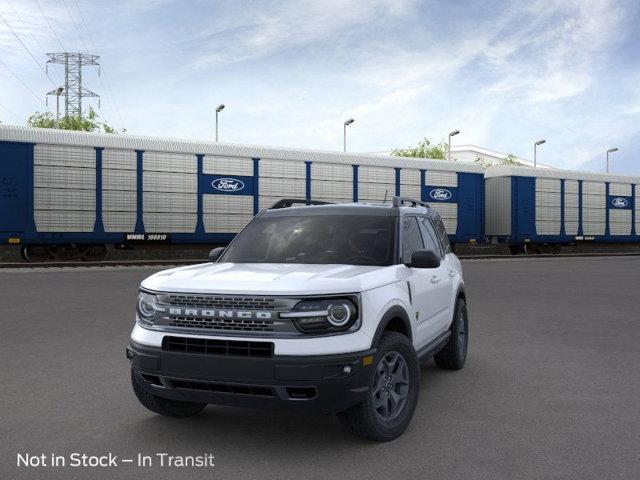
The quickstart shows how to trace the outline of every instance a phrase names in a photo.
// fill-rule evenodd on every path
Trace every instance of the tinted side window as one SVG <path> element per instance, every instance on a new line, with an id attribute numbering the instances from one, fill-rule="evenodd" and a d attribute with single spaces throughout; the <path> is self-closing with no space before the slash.
<path id="1" fill-rule="evenodd" d="M 441 218 L 439 217 L 433 219 L 433 222 L 445 255 L 451 252 L 450 242 L 449 241 L 448 236 Z"/>
<path id="2" fill-rule="evenodd" d="M 440 243 L 431 223 L 429 219 L 425 217 L 421 217 L 419 222 L 426 249 L 430 250 L 443 257 L 443 252 L 441 246 L 440 248 Z"/>
<path id="3" fill-rule="evenodd" d="M 416 217 L 406 217 L 402 219 L 402 262 L 411 262 L 412 253 L 416 250 L 423 249 L 424 247 L 423 241 L 417 221 Z"/>

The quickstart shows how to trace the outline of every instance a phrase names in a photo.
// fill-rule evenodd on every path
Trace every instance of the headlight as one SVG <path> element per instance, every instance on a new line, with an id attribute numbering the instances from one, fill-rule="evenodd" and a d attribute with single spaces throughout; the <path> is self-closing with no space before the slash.
<path id="1" fill-rule="evenodd" d="M 295 327 L 303 333 L 314 334 L 328 334 L 356 330 L 359 326 L 359 319 L 356 298 L 329 298 L 327 299 L 312 299 L 299 301 L 291 312 L 280 313 L 280 318 L 291 319 Z"/>
<path id="2" fill-rule="evenodd" d="M 137 304 L 137 311 L 139 319 L 143 322 L 147 324 L 153 324 L 154 320 L 157 310 L 158 300 L 156 295 L 144 291 L 140 291 L 138 295 Z"/>

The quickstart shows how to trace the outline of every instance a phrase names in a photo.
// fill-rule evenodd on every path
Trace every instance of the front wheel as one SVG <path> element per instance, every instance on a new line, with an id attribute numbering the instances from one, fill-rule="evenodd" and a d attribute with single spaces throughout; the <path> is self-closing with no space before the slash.
<path id="1" fill-rule="evenodd" d="M 375 367 L 372 371 L 369 386 L 369 392 L 366 401 L 338 415 L 343 424 L 354 433 L 365 438 L 380 442 L 385 442 L 395 439 L 405 431 L 411 420 L 417 404 L 419 393 L 419 363 L 414 348 L 407 337 L 397 332 L 386 332 L 382 337 L 374 362 Z"/>

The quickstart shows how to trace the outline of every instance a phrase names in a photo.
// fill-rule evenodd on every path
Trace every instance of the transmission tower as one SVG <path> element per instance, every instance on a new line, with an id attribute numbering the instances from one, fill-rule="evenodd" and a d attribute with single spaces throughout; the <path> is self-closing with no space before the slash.
<path id="1" fill-rule="evenodd" d="M 100 56 L 78 53 L 66 53 L 48 53 L 47 68 L 49 63 L 56 64 L 62 64 L 65 68 L 65 84 L 62 92 L 58 89 L 48 93 L 48 95 L 57 95 L 64 94 L 65 98 L 65 116 L 71 116 L 82 117 L 82 99 L 86 97 L 93 97 L 98 98 L 98 107 L 100 103 L 99 95 L 82 86 L 82 68 L 86 66 L 99 66 L 98 60 Z M 98 76 L 101 70 L 98 67 Z"/>

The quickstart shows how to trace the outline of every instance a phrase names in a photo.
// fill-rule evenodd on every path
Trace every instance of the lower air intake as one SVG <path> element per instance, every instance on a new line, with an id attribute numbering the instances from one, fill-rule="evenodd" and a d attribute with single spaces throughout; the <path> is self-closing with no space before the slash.
<path id="1" fill-rule="evenodd" d="M 171 385 L 175 388 L 220 393 L 266 397 L 274 397 L 274 393 L 271 388 L 262 386 L 229 384 L 205 382 L 186 380 L 170 380 Z"/>
<path id="2" fill-rule="evenodd" d="M 167 336 L 163 338 L 162 348 L 166 351 L 197 354 L 248 357 L 273 357 L 274 344 L 270 342 L 240 341 L 231 340 L 211 339 L 180 337 Z"/>

